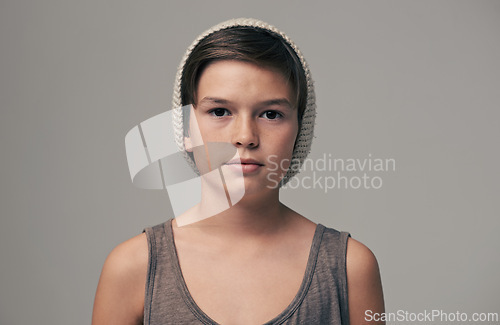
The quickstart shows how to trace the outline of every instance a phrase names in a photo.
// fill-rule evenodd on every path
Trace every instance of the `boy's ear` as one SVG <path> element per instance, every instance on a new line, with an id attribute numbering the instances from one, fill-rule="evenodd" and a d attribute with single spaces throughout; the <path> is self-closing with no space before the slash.
<path id="1" fill-rule="evenodd" d="M 193 147 L 191 139 L 189 136 L 185 136 L 184 138 L 184 142 L 185 150 L 188 152 L 193 152 Z"/>

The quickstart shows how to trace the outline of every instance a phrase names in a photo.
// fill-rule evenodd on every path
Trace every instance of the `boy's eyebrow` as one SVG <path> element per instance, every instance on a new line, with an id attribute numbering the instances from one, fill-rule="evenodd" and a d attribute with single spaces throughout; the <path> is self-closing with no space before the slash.
<path id="1" fill-rule="evenodd" d="M 278 105 L 285 106 L 291 109 L 293 108 L 293 107 L 289 101 L 285 98 L 279 98 L 277 99 L 273 99 L 264 101 L 260 103 L 260 105 L 265 106 Z"/>
<path id="2" fill-rule="evenodd" d="M 293 107 L 289 101 L 285 98 L 278 98 L 276 99 L 272 99 L 263 101 L 258 103 L 259 106 L 265 106 L 278 105 L 285 106 L 291 109 L 293 108 Z M 209 102 L 219 104 L 231 104 L 231 101 L 225 99 L 213 97 L 204 97 L 200 102 L 200 103 Z"/>
<path id="3" fill-rule="evenodd" d="M 228 104 L 231 102 L 229 101 L 224 99 L 213 97 L 204 97 L 201 101 L 200 99 L 200 103 L 206 102 L 210 102 L 220 104 Z"/>

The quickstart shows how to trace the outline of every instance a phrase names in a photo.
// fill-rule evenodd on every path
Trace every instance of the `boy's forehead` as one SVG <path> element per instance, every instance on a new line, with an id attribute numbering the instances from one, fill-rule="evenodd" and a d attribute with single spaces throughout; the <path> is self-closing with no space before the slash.
<path id="1" fill-rule="evenodd" d="M 287 105 L 291 107 L 295 107 L 296 90 L 291 81 L 287 79 L 283 73 L 278 69 L 267 65 L 259 65 L 251 62 L 232 60 L 224 60 L 212 63 L 203 70 L 200 75 L 196 86 L 195 97 L 197 103 L 212 103 L 225 104 L 240 97 L 249 96 L 271 105 Z"/>

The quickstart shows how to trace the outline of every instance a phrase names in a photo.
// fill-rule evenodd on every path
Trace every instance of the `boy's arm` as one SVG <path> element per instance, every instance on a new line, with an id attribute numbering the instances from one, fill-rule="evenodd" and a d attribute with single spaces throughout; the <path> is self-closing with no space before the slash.
<path id="1" fill-rule="evenodd" d="M 143 316 L 144 300 L 148 258 L 148 249 L 146 235 L 143 233 L 128 240 L 114 248 L 105 261 L 98 285 L 95 297 L 92 320 L 92 325 L 103 325 L 126 324 L 134 325 L 143 323 Z"/>
<path id="2" fill-rule="evenodd" d="M 363 244 L 349 237 L 347 247 L 347 258 L 346 262 L 348 290 L 349 316 L 351 325 L 368 324 L 372 325 L 385 324 L 385 322 L 374 321 L 380 317 L 374 317 L 375 313 L 379 314 L 384 313 L 384 303 L 383 294 L 379 270 L 377 261 L 373 253 Z"/>

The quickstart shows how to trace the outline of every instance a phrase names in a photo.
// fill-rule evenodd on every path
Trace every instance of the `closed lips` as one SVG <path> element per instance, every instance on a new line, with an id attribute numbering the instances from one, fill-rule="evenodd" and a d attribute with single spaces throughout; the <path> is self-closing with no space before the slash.
<path id="1" fill-rule="evenodd" d="M 255 160 L 251 159 L 233 159 L 226 163 L 226 164 L 231 165 L 236 165 L 234 164 L 243 165 L 256 165 L 263 166 L 263 164 Z"/>

